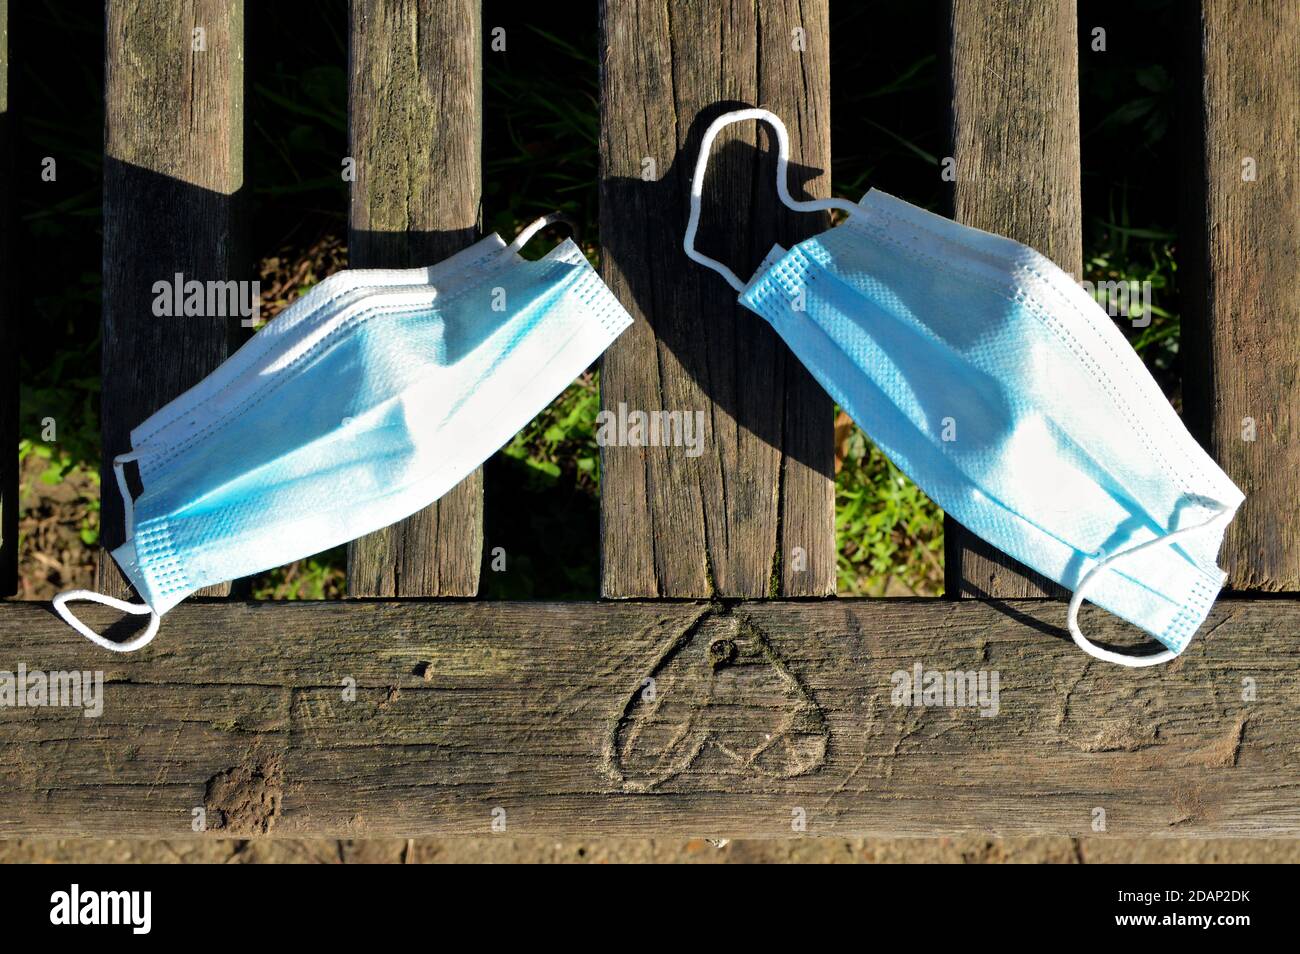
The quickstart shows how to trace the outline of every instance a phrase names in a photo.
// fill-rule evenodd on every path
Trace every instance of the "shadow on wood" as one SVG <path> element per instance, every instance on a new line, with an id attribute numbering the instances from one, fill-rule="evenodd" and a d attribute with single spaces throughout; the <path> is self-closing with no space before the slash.
<path id="1" fill-rule="evenodd" d="M 244 192 L 219 192 L 106 155 L 105 168 L 102 370 L 101 558 L 96 587 L 112 595 L 129 595 L 130 588 L 107 553 L 124 541 L 123 508 L 111 465 L 114 457 L 130 450 L 130 431 L 179 394 L 197 383 L 221 363 L 242 332 L 240 315 L 156 315 L 157 282 L 175 283 L 178 273 L 184 283 L 251 279 L 242 250 L 236 246 Z M 203 591 L 212 594 L 229 590 L 224 586 Z"/>
<path id="2" fill-rule="evenodd" d="M 614 345 L 603 361 L 602 408 L 702 412 L 706 422 L 706 453 L 695 460 L 666 448 L 602 447 L 608 489 L 603 503 L 604 591 L 608 596 L 827 595 L 834 594 L 832 404 L 765 321 L 737 304 L 735 291 L 718 275 L 687 258 L 681 245 L 689 212 L 690 182 L 705 128 L 720 114 L 747 104 L 731 101 L 715 104 L 697 115 L 667 168 L 647 169 L 646 178 L 605 176 L 601 189 L 603 275 L 639 322 Z M 747 276 L 776 242 L 789 246 L 829 226 L 826 213 L 796 214 L 780 204 L 775 187 L 775 138 L 766 125 L 749 123 L 724 132 L 710 160 L 697 247 Z M 791 162 L 788 179 L 794 198 L 812 198 L 803 186 L 827 171 Z M 759 150 L 727 135 L 755 136 L 754 126 L 765 147 Z"/>

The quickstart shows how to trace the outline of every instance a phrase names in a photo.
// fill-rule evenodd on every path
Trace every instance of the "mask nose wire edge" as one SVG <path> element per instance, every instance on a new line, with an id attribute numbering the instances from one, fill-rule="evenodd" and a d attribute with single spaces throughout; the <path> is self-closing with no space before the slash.
<path id="1" fill-rule="evenodd" d="M 124 515 L 125 537 L 129 540 L 133 535 L 134 516 L 133 507 L 133 500 L 127 485 L 123 466 L 128 462 L 138 460 L 141 455 L 141 450 L 133 450 L 116 456 L 113 461 L 113 468 L 123 506 Z"/>

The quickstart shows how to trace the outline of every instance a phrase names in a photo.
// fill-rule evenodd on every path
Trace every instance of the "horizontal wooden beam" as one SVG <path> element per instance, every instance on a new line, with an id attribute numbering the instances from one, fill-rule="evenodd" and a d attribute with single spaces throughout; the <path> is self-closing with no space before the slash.
<path id="1" fill-rule="evenodd" d="M 1127 836 L 1296 836 L 1300 820 L 1300 600 L 1222 600 L 1183 658 L 1170 665 L 1136 672 L 1098 663 L 1078 652 L 1061 630 L 1065 607 L 1051 601 L 830 600 L 787 602 L 486 603 L 391 600 L 261 604 L 190 600 L 167 615 L 156 642 L 133 656 L 102 653 L 68 631 L 43 603 L 0 604 L 0 836 L 177 837 L 191 834 L 362 837 L 508 832 L 514 834 L 787 836 L 794 834 L 1099 833 Z M 102 714 L 89 719 L 77 708 L 16 707 L 3 695 L 5 675 L 20 669 L 42 674 L 99 667 L 103 673 Z M 998 693 L 981 707 L 895 705 L 897 677 L 916 668 L 997 676 Z M 1084 624 L 1099 640 L 1123 640 L 1123 624 L 1087 608 Z M 91 607 L 85 613 L 92 625 L 107 626 L 114 614 Z"/>

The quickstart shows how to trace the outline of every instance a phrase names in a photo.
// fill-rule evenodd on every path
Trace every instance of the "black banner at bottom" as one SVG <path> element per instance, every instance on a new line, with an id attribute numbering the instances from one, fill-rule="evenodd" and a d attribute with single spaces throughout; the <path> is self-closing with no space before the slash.
<path id="1" fill-rule="evenodd" d="M 157 938 L 196 941 L 274 920 L 295 941 L 373 941 L 377 931 L 418 929 L 459 922 L 458 936 L 486 916 L 487 940 L 512 924 L 531 935 L 549 935 L 554 942 L 597 937 L 596 927 L 663 943 L 696 919 L 741 935 L 774 930 L 773 917 L 787 920 L 804 938 L 877 928 L 915 931 L 921 924 L 950 938 L 961 935 L 963 918 L 977 919 L 979 930 L 1067 930 L 1071 941 L 1103 935 L 1184 938 L 1193 931 L 1228 944 L 1259 928 L 1284 929 L 1295 919 L 1287 868 L 1264 866 L 936 866 L 902 871 L 884 866 L 809 879 L 805 873 L 741 875 L 720 880 L 715 872 L 693 885 L 687 872 L 625 871 L 621 888 L 606 871 L 598 882 L 556 883 L 554 874 L 535 886 L 527 873 L 484 866 L 451 879 L 405 865 L 359 872 L 355 866 L 295 866 L 291 872 L 269 866 L 101 866 L 10 867 L 11 887 L 1 896 L 8 940 L 32 933 L 62 935 L 71 941 L 110 939 L 129 944 Z"/>

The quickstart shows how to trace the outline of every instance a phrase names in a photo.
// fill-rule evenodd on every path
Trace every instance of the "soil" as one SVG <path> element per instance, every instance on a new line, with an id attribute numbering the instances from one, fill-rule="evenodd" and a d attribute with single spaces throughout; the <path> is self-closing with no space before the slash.
<path id="1" fill-rule="evenodd" d="M 83 469 L 72 471 L 56 484 L 47 483 L 40 478 L 48 463 L 34 454 L 24 460 L 20 478 L 22 494 L 19 534 L 19 599 L 48 600 L 63 589 L 93 587 L 97 545 L 86 545 L 80 532 L 83 523 L 93 515 L 88 504 L 99 500 L 99 489 L 92 475 Z"/>

